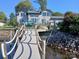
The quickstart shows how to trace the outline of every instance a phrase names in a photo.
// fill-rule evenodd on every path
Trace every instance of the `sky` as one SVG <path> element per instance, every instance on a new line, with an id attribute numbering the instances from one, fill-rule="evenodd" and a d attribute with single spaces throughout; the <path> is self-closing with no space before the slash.
<path id="1" fill-rule="evenodd" d="M 47 4 L 47 8 L 53 11 L 54 12 L 59 12 L 64 13 L 68 11 L 73 11 L 71 12 L 79 13 L 79 0 L 48 0 Z M 6 12 L 5 13 L 9 18 L 9 16 L 11 12 L 15 13 L 15 7 L 18 3 L 22 1 L 23 0 L 0 0 L 0 11 Z M 39 5 L 37 3 L 33 2 L 35 0 L 31 0 L 32 2 L 31 3 L 33 4 L 34 8 L 38 9 L 39 7 Z"/>

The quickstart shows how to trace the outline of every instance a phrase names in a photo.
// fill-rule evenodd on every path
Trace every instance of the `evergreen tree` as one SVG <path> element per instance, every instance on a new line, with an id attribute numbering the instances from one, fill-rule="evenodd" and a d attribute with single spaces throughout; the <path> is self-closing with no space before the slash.
<path id="1" fill-rule="evenodd" d="M 17 5 L 16 6 L 15 8 L 16 12 L 22 11 L 26 11 L 29 10 L 32 6 L 30 1 L 28 0 L 26 0 L 21 2 Z"/>

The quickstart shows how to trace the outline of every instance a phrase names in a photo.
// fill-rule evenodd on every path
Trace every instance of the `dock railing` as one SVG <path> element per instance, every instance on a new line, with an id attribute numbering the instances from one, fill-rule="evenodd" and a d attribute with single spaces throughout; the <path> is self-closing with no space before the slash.
<path id="1" fill-rule="evenodd" d="M 52 30 L 46 40 L 47 44 L 47 46 L 49 42 L 48 42 L 50 38 L 52 35 Z"/>
<path id="2" fill-rule="evenodd" d="M 13 52 L 19 41 L 19 38 L 22 37 L 22 36 L 24 32 L 24 26 L 25 28 L 24 24 L 20 29 L 21 30 L 16 30 L 16 32 L 13 38 L 13 39 L 8 42 L 3 42 L 1 45 L 2 55 L 4 59 L 7 59 L 7 56 L 11 54 Z M 9 52 L 6 51 L 7 49 L 6 45 L 9 44 L 13 43 L 15 41 L 14 45 L 13 46 Z"/>
<path id="3" fill-rule="evenodd" d="M 41 39 L 37 30 L 36 31 L 36 36 L 38 47 L 41 53 L 40 52 L 41 56 L 40 54 L 41 58 L 41 59 L 45 59 L 46 55 L 46 40 L 41 40 Z"/>

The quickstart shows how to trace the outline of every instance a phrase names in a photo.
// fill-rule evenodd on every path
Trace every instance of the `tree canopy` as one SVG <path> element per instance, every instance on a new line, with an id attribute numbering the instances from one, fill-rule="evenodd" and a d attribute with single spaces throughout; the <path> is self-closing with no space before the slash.
<path id="1" fill-rule="evenodd" d="M 63 16 L 63 14 L 59 12 L 54 12 L 53 11 L 52 16 Z"/>
<path id="2" fill-rule="evenodd" d="M 13 20 L 15 17 L 14 13 L 11 13 L 9 17 L 10 17 L 10 20 Z"/>
<path id="3" fill-rule="evenodd" d="M 10 17 L 10 21 L 6 23 L 6 25 L 15 27 L 16 26 L 18 25 L 16 17 L 13 12 L 12 14 L 11 12 Z"/>
<path id="4" fill-rule="evenodd" d="M 74 13 L 70 11 L 69 11 L 65 13 L 64 16 L 65 17 L 70 17 L 74 16 Z"/>
<path id="5" fill-rule="evenodd" d="M 0 20 L 5 20 L 6 18 L 6 16 L 4 12 L 0 12 Z"/>
<path id="6" fill-rule="evenodd" d="M 24 10 L 24 11 L 29 10 L 32 6 L 30 1 L 28 0 L 20 2 L 18 5 L 17 4 L 15 8 L 16 12 Z"/>
<path id="7" fill-rule="evenodd" d="M 73 34 L 77 35 L 78 33 L 79 35 L 79 16 L 75 16 L 74 13 L 70 12 L 66 12 L 64 16 L 64 21 L 61 23 L 59 23 L 59 27 L 61 31 L 63 31 Z"/>
<path id="8" fill-rule="evenodd" d="M 37 0 L 38 5 L 39 4 L 42 11 L 45 10 L 46 10 L 47 2 L 47 0 Z"/>

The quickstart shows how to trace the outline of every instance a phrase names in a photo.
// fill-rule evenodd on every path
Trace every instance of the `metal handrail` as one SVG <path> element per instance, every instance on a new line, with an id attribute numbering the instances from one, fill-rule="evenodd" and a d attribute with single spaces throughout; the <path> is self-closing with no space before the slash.
<path id="1" fill-rule="evenodd" d="M 7 53 L 6 54 L 8 55 L 12 53 L 12 52 L 15 48 L 18 41 L 18 36 L 16 40 L 16 41 L 12 49 Z"/>
<path id="2" fill-rule="evenodd" d="M 52 34 L 52 30 L 51 32 L 47 39 L 47 44 L 48 42 L 48 41 L 50 38 Z"/>
<path id="3" fill-rule="evenodd" d="M 19 40 L 19 37 L 21 37 L 23 33 L 23 29 L 21 33 L 17 38 L 16 41 L 13 47 L 7 54 L 8 55 L 15 49 L 16 45 Z"/>
<path id="4" fill-rule="evenodd" d="M 40 49 L 43 54 L 43 50 L 41 46 L 40 45 L 40 41 L 43 42 L 38 35 L 38 41 L 39 39 L 38 44 L 38 46 Z"/>
<path id="5" fill-rule="evenodd" d="M 7 44 L 9 44 L 13 42 L 17 36 L 18 32 L 19 32 L 23 29 L 24 25 L 23 25 L 19 31 L 17 30 L 13 38 L 13 39 L 8 42 L 4 42 Z"/>
<path id="6" fill-rule="evenodd" d="M 14 50 L 16 46 L 20 36 L 22 36 L 24 30 L 22 30 L 24 26 L 23 25 L 19 31 L 18 31 L 18 29 L 16 32 L 12 40 L 8 42 L 2 43 L 1 46 L 2 53 L 3 57 L 6 57 L 7 55 L 11 54 L 13 50 Z M 12 49 L 7 53 L 5 53 L 5 48 L 4 50 L 5 44 L 7 44 L 12 43 L 16 38 L 16 41 Z M 18 33 L 19 32 L 21 32 L 21 33 L 17 38 Z"/>
<path id="7" fill-rule="evenodd" d="M 38 46 L 42 53 L 43 51 L 43 50 L 41 46 L 40 47 L 40 42 L 39 41 L 43 42 L 42 41 L 41 38 L 40 38 L 38 33 L 35 29 L 36 33 L 36 36 L 38 40 L 37 41 Z"/>
<path id="8" fill-rule="evenodd" d="M 1 51 L 2 49 L 1 53 L 2 51 L 2 55 L 5 59 L 6 56 L 5 53 L 6 55 L 4 47 L 4 43 L 1 44 Z"/>
<path id="9" fill-rule="evenodd" d="M 37 39 L 37 43 L 39 48 L 42 53 L 42 59 L 45 59 L 45 55 L 46 49 L 46 41 L 45 40 L 41 40 L 40 35 L 39 37 L 38 31 L 36 31 L 37 37 L 36 35 Z M 43 47 L 39 44 L 42 42 L 43 43 Z"/>
<path id="10" fill-rule="evenodd" d="M 15 39 L 18 33 L 18 30 L 16 30 L 16 32 L 13 38 L 13 39 L 8 42 L 4 42 L 7 44 L 12 43 Z"/>

